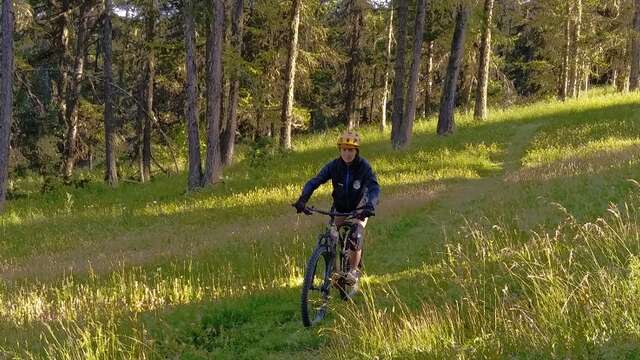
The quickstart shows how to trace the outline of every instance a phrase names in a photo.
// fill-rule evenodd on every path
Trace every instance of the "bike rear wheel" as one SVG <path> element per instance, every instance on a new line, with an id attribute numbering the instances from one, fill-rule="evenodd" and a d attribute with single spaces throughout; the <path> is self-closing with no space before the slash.
<path id="1" fill-rule="evenodd" d="M 301 309 L 302 321 L 305 327 L 308 327 L 316 324 L 324 318 L 327 312 L 329 296 L 329 291 L 331 284 L 330 278 L 332 270 L 332 256 L 329 250 L 326 246 L 318 246 L 314 251 L 308 261 L 303 282 L 301 296 Z"/>

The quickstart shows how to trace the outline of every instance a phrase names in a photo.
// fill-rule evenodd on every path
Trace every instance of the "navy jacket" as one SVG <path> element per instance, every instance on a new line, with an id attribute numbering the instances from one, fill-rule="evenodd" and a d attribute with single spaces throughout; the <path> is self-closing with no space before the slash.
<path id="1" fill-rule="evenodd" d="M 377 205 L 380 191 L 380 188 L 375 175 L 370 165 L 366 159 L 357 156 L 349 166 L 340 157 L 333 160 L 323 167 L 319 173 L 305 184 L 300 198 L 305 204 L 315 190 L 330 179 L 332 180 L 333 190 L 332 195 L 336 211 L 343 212 L 349 212 L 355 210 L 362 199 L 364 195 L 364 190 L 367 190 L 367 205 L 373 206 Z"/>

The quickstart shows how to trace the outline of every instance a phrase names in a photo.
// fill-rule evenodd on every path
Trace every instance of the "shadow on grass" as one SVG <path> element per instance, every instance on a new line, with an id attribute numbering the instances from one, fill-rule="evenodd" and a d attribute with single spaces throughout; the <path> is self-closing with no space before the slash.
<path id="1" fill-rule="evenodd" d="M 150 313 L 141 314 L 140 318 L 157 346 L 162 357 L 188 359 L 254 359 L 277 358 L 320 359 L 319 353 L 327 339 L 321 327 L 309 329 L 303 327 L 300 318 L 298 289 L 275 289 L 268 291 L 239 298 L 225 299 L 209 303 L 182 305 Z"/>

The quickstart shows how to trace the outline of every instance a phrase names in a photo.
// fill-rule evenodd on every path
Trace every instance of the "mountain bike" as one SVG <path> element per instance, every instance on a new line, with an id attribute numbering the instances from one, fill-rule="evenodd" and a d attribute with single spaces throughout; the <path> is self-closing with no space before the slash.
<path id="1" fill-rule="evenodd" d="M 350 285 L 346 280 L 346 275 L 351 269 L 348 256 L 347 241 L 357 225 L 349 221 L 356 218 L 356 211 L 348 213 L 343 213 L 332 211 L 324 211 L 310 207 L 306 207 L 304 212 L 309 215 L 315 213 L 330 216 L 330 220 L 325 229 L 318 237 L 317 243 L 308 261 L 302 286 L 301 297 L 301 309 L 302 321 L 305 327 L 314 325 L 321 321 L 326 316 L 329 299 L 329 293 L 332 286 L 337 289 L 342 300 L 350 300 L 356 293 L 358 289 L 358 281 Z M 345 217 L 345 221 L 340 227 L 336 227 L 334 219 L 336 216 Z"/>

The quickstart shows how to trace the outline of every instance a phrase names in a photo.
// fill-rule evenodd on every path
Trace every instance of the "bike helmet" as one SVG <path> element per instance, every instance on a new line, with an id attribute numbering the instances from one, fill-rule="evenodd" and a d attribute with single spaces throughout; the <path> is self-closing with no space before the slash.
<path id="1" fill-rule="evenodd" d="M 360 138 L 359 134 L 353 131 L 349 130 L 348 130 L 342 134 L 338 139 L 337 144 L 338 146 L 342 146 L 354 148 L 358 149 L 360 145 Z"/>

